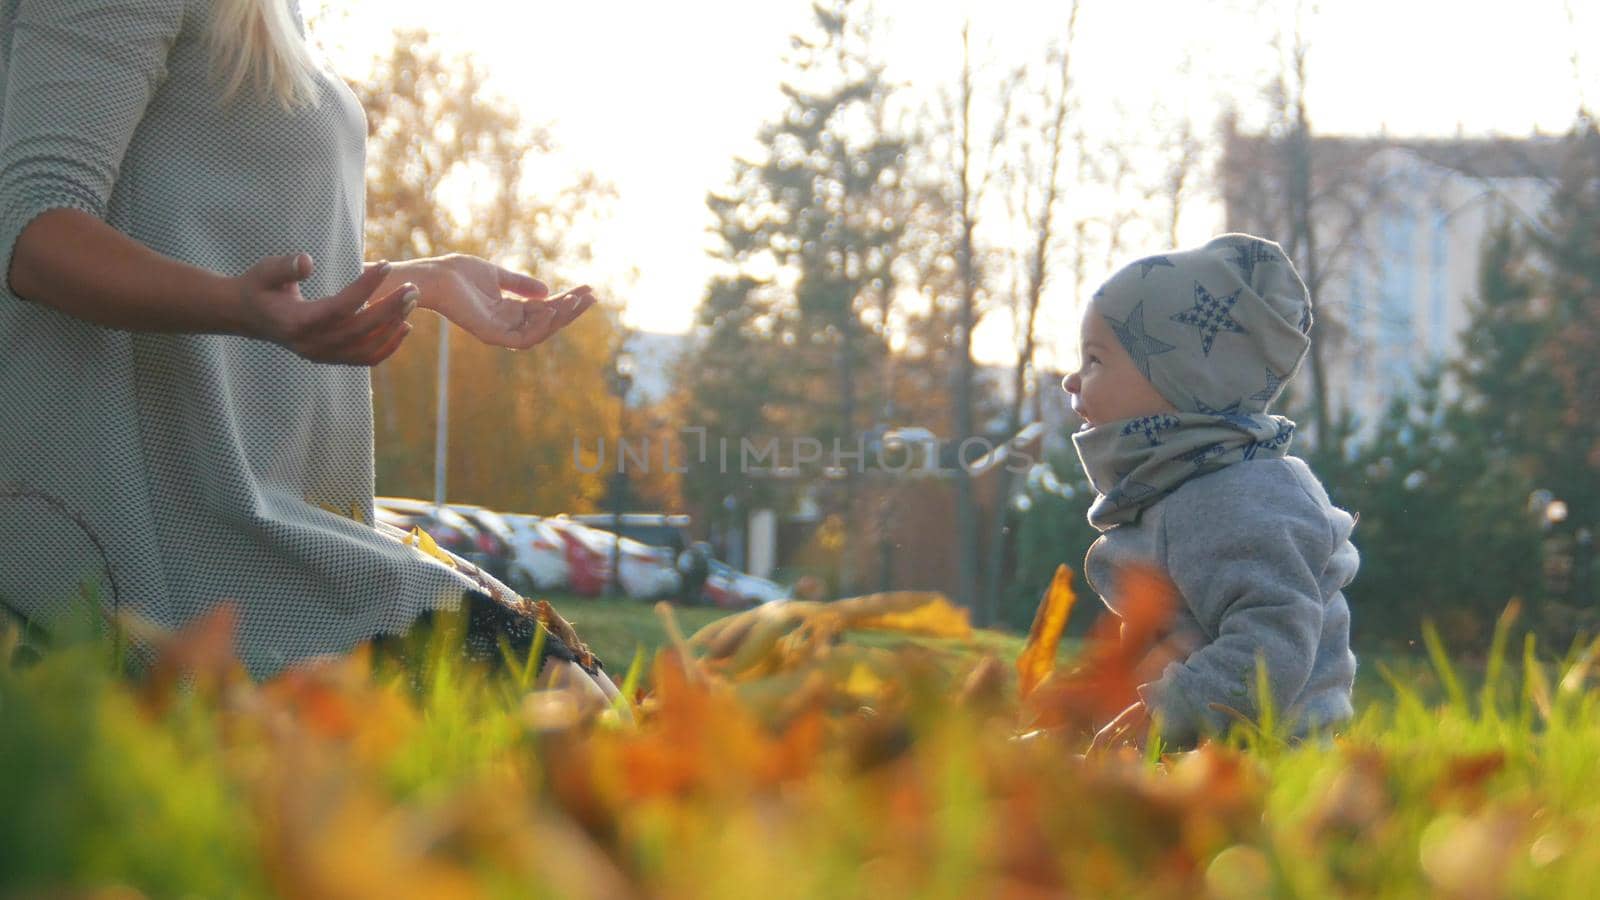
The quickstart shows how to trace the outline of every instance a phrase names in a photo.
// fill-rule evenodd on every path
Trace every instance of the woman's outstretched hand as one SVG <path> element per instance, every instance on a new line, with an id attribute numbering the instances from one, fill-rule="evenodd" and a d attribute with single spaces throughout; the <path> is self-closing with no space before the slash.
<path id="1" fill-rule="evenodd" d="M 440 314 L 485 343 L 516 349 L 528 349 L 548 339 L 594 305 L 598 298 L 587 284 L 551 297 L 545 283 L 471 255 L 453 254 L 447 256 L 399 264 L 395 274 L 419 285 L 421 305 Z"/>
<path id="2" fill-rule="evenodd" d="M 300 282 L 311 276 L 313 261 L 304 255 L 265 258 L 233 281 L 238 292 L 240 329 L 244 335 L 277 343 L 313 362 L 373 367 L 392 355 L 412 329 L 406 320 L 418 303 L 419 289 L 411 283 L 401 284 L 378 297 L 373 297 L 391 271 L 387 262 L 366 267 L 362 275 L 331 297 L 307 301 L 300 293 Z"/>

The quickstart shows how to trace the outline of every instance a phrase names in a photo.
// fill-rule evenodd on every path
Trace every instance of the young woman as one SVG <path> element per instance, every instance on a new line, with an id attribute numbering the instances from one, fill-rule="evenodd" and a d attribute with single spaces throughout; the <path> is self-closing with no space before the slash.
<path id="1" fill-rule="evenodd" d="M 0 453 L 0 600 L 15 613 L 46 624 L 78 601 L 80 583 L 96 584 L 103 602 L 162 627 L 176 628 L 226 598 L 240 608 L 240 656 L 257 677 L 312 655 L 344 651 L 363 639 L 401 632 L 433 610 L 472 604 L 475 626 L 519 629 L 520 613 L 489 597 L 499 589 L 426 557 L 371 527 L 373 476 L 370 372 L 405 340 L 414 308 L 429 308 L 486 342 L 525 350 L 552 336 L 596 302 L 587 286 L 551 298 L 542 282 L 462 255 L 363 266 L 365 119 L 349 87 L 312 61 L 293 0 L 0 0 Z M 576 654 L 555 641 L 557 659 Z"/>

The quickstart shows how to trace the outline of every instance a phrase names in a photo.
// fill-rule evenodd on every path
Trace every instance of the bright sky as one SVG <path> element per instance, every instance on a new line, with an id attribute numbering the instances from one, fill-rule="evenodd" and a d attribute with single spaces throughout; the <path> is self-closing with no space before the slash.
<path id="1" fill-rule="evenodd" d="M 527 119 L 548 124 L 567 157 L 617 186 L 614 214 L 595 235 L 595 284 L 607 284 L 625 303 L 624 322 L 651 331 L 686 331 L 714 266 L 705 253 L 706 193 L 726 182 L 734 155 L 753 152 L 755 130 L 783 108 L 779 92 L 789 34 L 809 27 L 810 0 L 590 0 L 558 3 L 537 0 L 302 0 L 307 15 L 335 9 L 319 39 L 336 51 L 335 68 L 353 78 L 395 27 L 425 27 L 445 49 L 472 52 L 490 72 L 496 89 L 519 106 Z M 1321 132 L 1407 135 L 1560 132 L 1570 124 L 1582 89 L 1591 107 L 1600 103 L 1600 13 L 1579 0 L 1520 0 L 1489 14 L 1450 0 L 1336 0 L 1310 16 L 1309 97 L 1313 127 Z M 1233 97 L 1247 118 L 1261 115 L 1261 90 L 1275 58 L 1270 45 L 1280 18 L 1292 17 L 1293 1 L 1082 0 L 1074 67 L 1087 121 L 1118 135 L 1146 127 L 1154 107 L 1188 113 L 1209 137 L 1220 97 Z M 952 81 L 959 70 L 961 24 L 972 22 L 977 60 L 1003 68 L 1036 56 L 1066 29 L 1064 0 L 874 0 L 883 27 L 880 52 L 892 78 L 919 88 Z M 1040 319 L 1046 357 L 1075 343 L 1076 298 L 1060 288 L 1048 297 Z M 996 317 L 975 334 L 976 352 L 983 361 L 1011 361 L 1009 324 Z M 1181 220 L 1180 243 L 1202 240 L 1222 226 L 1214 205 L 1196 205 Z M 1586 48 L 1578 79 L 1571 59 L 1574 46 Z"/>

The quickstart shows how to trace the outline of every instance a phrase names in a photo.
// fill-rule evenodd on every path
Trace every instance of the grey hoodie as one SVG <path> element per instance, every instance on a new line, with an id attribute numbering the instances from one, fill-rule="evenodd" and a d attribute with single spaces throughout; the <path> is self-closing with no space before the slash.
<path id="1" fill-rule="evenodd" d="M 1188 481 L 1144 511 L 1137 521 L 1111 527 L 1090 549 L 1084 566 L 1088 582 L 1113 612 L 1117 612 L 1116 573 L 1128 564 L 1149 564 L 1169 577 L 1181 595 L 1174 632 L 1195 647 L 1185 660 L 1169 664 L 1159 678 L 1138 689 L 1152 714 L 1161 717 L 1163 739 L 1173 745 L 1191 745 L 1200 735 L 1225 733 L 1234 717 L 1211 706 L 1219 703 L 1256 720 L 1259 715 L 1255 686 L 1257 654 L 1266 661 L 1275 715 L 1298 735 L 1349 720 L 1356 660 L 1349 647 L 1349 609 L 1341 590 L 1353 580 L 1360 561 L 1350 539 L 1354 517 L 1332 506 L 1321 484 L 1302 459 L 1284 457 L 1243 461 Z"/>

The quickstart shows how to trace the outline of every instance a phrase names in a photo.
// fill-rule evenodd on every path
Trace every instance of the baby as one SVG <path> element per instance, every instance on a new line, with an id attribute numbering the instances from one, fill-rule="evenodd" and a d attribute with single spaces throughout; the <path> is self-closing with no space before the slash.
<path id="1" fill-rule="evenodd" d="M 1172 634 L 1181 650 L 1138 692 L 1141 699 L 1099 732 L 1096 744 L 1143 739 L 1154 717 L 1166 744 L 1183 747 L 1227 730 L 1234 718 L 1229 709 L 1256 720 L 1263 706 L 1257 694 L 1257 659 L 1264 661 L 1273 710 L 1296 736 L 1330 729 L 1350 719 L 1355 659 L 1349 647 L 1349 610 L 1341 590 L 1354 578 L 1360 560 L 1349 539 L 1355 520 L 1331 504 L 1321 483 L 1302 460 L 1286 455 L 1296 425 L 1267 411 L 1300 366 L 1310 346 L 1311 306 L 1306 287 L 1277 243 L 1230 233 L 1195 249 L 1147 257 L 1117 272 L 1097 291 L 1082 320 L 1080 368 L 1062 383 L 1085 426 L 1073 436 L 1082 464 L 1098 496 L 1088 512 L 1091 524 L 1103 533 L 1087 552 L 1086 580 L 1114 613 L 1119 610 L 1118 575 L 1135 566 L 1149 566 L 1168 578 L 1180 596 Z"/>

